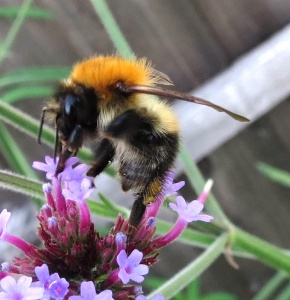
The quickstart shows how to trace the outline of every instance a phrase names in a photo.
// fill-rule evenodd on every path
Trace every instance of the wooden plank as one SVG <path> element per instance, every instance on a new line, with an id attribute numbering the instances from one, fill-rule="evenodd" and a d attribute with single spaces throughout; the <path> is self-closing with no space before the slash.
<path id="1" fill-rule="evenodd" d="M 238 60 L 229 68 L 204 84 L 200 87 L 191 93 L 195 95 L 209 100 L 245 116 L 252 120 L 252 122 L 268 111 L 287 97 L 290 93 L 290 87 L 288 79 L 290 64 L 290 26 L 286 26 L 284 29 Z M 179 102 L 174 104 L 174 108 L 180 120 L 182 131 L 182 139 L 189 150 L 193 158 L 198 160 L 205 156 L 238 132 L 247 126 L 248 124 L 238 122 L 230 118 L 223 114 L 210 109 L 199 106 L 194 107 L 189 103 L 183 103 Z"/>

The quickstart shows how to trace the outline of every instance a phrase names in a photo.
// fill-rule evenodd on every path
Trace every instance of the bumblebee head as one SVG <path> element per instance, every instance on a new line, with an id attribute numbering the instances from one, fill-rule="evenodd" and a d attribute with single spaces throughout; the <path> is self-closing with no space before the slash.
<path id="1" fill-rule="evenodd" d="M 58 109 L 55 118 L 55 122 L 57 130 L 59 133 L 59 138 L 62 144 L 72 152 L 76 154 L 83 142 L 85 136 L 87 135 L 94 134 L 97 126 L 97 121 L 99 112 L 98 109 L 99 96 L 93 88 L 89 88 L 82 85 L 77 85 L 65 80 L 60 85 L 55 95 L 54 100 Z"/>

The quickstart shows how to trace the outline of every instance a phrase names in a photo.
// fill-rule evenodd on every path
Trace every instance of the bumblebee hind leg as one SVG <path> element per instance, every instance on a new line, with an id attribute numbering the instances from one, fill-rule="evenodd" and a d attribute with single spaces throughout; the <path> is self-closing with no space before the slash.
<path id="1" fill-rule="evenodd" d="M 138 195 L 136 199 L 133 204 L 129 219 L 129 223 L 137 228 L 140 223 L 145 213 L 146 207 L 150 203 L 154 202 L 157 196 L 160 192 L 162 187 L 162 182 L 161 178 L 158 177 L 148 184 L 145 188 L 141 193 L 138 193 Z"/>

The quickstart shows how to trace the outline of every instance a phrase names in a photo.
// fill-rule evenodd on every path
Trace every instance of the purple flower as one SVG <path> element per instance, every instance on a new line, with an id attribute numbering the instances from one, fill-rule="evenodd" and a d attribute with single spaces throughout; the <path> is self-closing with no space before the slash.
<path id="1" fill-rule="evenodd" d="M 178 196 L 177 198 L 176 196 L 176 203 L 170 203 L 169 206 L 175 211 L 179 214 L 179 217 L 189 223 L 189 222 L 198 221 L 210 222 L 213 218 L 213 217 L 208 215 L 202 214 L 199 213 L 204 209 L 204 204 L 200 203 L 197 199 L 193 201 L 189 203 L 188 204 L 182 196 Z"/>
<path id="2" fill-rule="evenodd" d="M 112 291 L 108 290 L 105 290 L 98 294 L 96 292 L 95 287 L 92 281 L 86 282 L 85 281 L 81 283 L 80 292 L 81 290 L 81 295 L 79 296 L 73 296 L 69 297 L 69 300 L 114 300 L 112 296 Z"/>
<path id="3" fill-rule="evenodd" d="M 157 294 L 153 296 L 152 300 L 164 300 L 164 297 L 161 295 Z M 144 295 L 140 295 L 136 297 L 136 300 L 147 300 L 147 299 Z"/>
<path id="4" fill-rule="evenodd" d="M 0 283 L 1 287 L 3 291 L 1 292 L 0 293 L 0 299 L 11 300 L 32 300 L 41 299 L 43 295 L 44 289 L 41 287 L 31 287 L 32 277 L 22 276 L 17 281 L 11 276 L 7 276 L 1 280 Z"/>
<path id="5" fill-rule="evenodd" d="M 157 248 L 161 248 L 167 245 L 179 237 L 186 227 L 189 222 L 198 221 L 210 222 L 213 218 L 211 215 L 200 214 L 204 207 L 204 203 L 209 193 L 212 186 L 212 180 L 209 180 L 206 184 L 203 191 L 198 199 L 191 202 L 187 203 L 184 198 L 180 196 L 176 197 L 176 203 L 170 203 L 169 205 L 172 209 L 178 213 L 179 217 L 172 229 L 168 233 L 163 236 L 157 238 L 154 242 Z"/>
<path id="6" fill-rule="evenodd" d="M 50 180 L 51 179 L 52 179 L 55 174 L 56 169 L 59 159 L 58 157 L 55 159 L 48 156 L 45 156 L 45 162 L 47 163 L 37 162 L 38 161 L 33 162 L 32 167 L 38 170 L 46 172 L 46 178 Z M 79 162 L 79 159 L 76 157 L 72 157 L 68 159 L 65 164 L 65 168 L 70 168 L 72 166 L 78 162 Z M 63 173 L 62 171 L 59 175 Z M 63 170 L 65 171 L 67 169 Z"/>
<path id="7" fill-rule="evenodd" d="M 81 182 L 77 181 L 73 181 L 68 183 L 66 188 L 62 189 L 62 193 L 66 199 L 68 199 L 76 201 L 83 201 L 88 198 L 93 191 L 95 191 L 95 188 L 91 188 L 91 184 L 92 184 L 91 180 L 87 178 L 83 178 Z"/>
<path id="8" fill-rule="evenodd" d="M 206 182 L 206 183 L 203 190 L 198 199 L 193 201 L 189 203 L 186 202 L 184 198 L 180 196 L 176 197 L 176 203 L 170 203 L 169 206 L 180 215 L 178 217 L 189 223 L 189 222 L 198 221 L 209 222 L 214 219 L 213 218 L 213 217 L 208 215 L 202 214 L 200 214 L 204 207 L 204 204 L 203 204 L 206 200 L 209 194 L 213 184 L 213 180 L 211 179 Z"/>
<path id="9" fill-rule="evenodd" d="M 167 175 L 164 180 L 162 187 L 161 193 L 162 193 L 164 198 L 168 197 L 172 195 L 176 195 L 177 191 L 179 191 L 185 184 L 184 180 L 177 183 L 174 183 L 173 181 L 175 173 L 171 171 L 167 173 Z"/>
<path id="10" fill-rule="evenodd" d="M 118 276 L 122 281 L 125 285 L 126 284 L 131 280 L 132 280 L 139 283 L 143 281 L 144 279 L 145 278 L 141 275 L 146 275 L 149 271 L 149 269 L 147 265 L 141 264 L 140 263 L 143 257 L 143 253 L 136 249 L 135 248 L 129 256 L 128 257 L 125 250 L 123 250 L 118 254 L 117 258 L 117 262 L 119 266 L 119 269 Z"/>
<path id="11" fill-rule="evenodd" d="M 9 219 L 11 215 L 11 213 L 6 210 L 8 209 L 4 209 L 0 214 L 0 239 L 2 239 L 4 237 L 7 230 L 7 224 Z"/>
<path id="12" fill-rule="evenodd" d="M 45 156 L 45 163 L 36 161 L 34 163 L 33 161 L 32 167 L 38 170 L 46 172 L 46 178 L 50 180 L 55 174 L 56 169 L 59 158 L 54 159 L 48 156 Z"/>
<path id="13" fill-rule="evenodd" d="M 39 281 L 35 283 L 36 286 L 40 286 L 44 288 L 44 294 L 43 299 L 50 299 L 50 297 L 54 298 L 55 299 L 63 299 L 63 297 L 67 294 L 68 290 L 69 284 L 64 278 L 60 278 L 58 274 L 56 273 L 55 273 L 51 275 L 50 276 L 48 268 L 46 264 L 44 264 L 40 267 L 36 267 L 35 269 L 35 273 Z"/>
<path id="14" fill-rule="evenodd" d="M 58 274 L 56 273 L 55 273 L 50 276 L 50 280 L 51 282 L 49 286 L 49 291 L 50 295 L 53 299 L 60 300 L 64 298 L 64 297 L 68 292 L 69 283 L 67 282 L 65 278 L 60 278 Z"/>

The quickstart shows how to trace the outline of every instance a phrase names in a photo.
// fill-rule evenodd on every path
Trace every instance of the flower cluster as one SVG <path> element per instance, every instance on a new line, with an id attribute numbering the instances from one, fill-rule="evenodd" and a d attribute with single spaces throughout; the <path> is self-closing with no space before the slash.
<path id="1" fill-rule="evenodd" d="M 173 173 L 169 172 L 164 180 L 162 190 L 153 203 L 148 206 L 140 225 L 136 228 L 130 225 L 128 221 L 119 215 L 111 231 L 105 236 L 101 236 L 94 228 L 86 200 L 95 189 L 93 185 L 93 178 L 84 175 L 89 168 L 86 164 L 78 164 L 78 160 L 75 156 L 67 160 L 65 170 L 56 177 L 54 177 L 57 161 L 46 156 L 46 163 L 34 162 L 33 167 L 46 172 L 46 176 L 51 182 L 43 185 L 46 202 L 42 207 L 37 217 L 39 221 L 38 234 L 44 245 L 44 248 L 38 248 L 7 232 L 7 223 L 11 214 L 4 209 L 0 215 L 0 240 L 5 241 L 19 248 L 25 255 L 21 258 L 16 257 L 11 263 L 3 263 L 0 273 L 1 285 L 0 299 L 24 299 L 31 300 L 35 299 L 104 300 L 134 299 L 141 300 L 147 299 L 142 294 L 141 283 L 144 279 L 144 275 L 148 274 L 150 266 L 157 262 L 160 249 L 175 240 L 183 231 L 189 222 L 196 221 L 210 222 L 213 218 L 207 215 L 200 214 L 204 207 L 204 203 L 213 182 L 208 183 L 198 200 L 187 203 L 182 197 L 178 196 L 175 203 L 170 203 L 170 207 L 179 214 L 175 224 L 169 232 L 163 236 L 156 237 L 156 215 L 165 198 L 176 193 L 183 186 L 185 182 L 173 183 Z M 164 298 L 160 295 L 155 295 L 154 299 L 159 300 Z"/>

